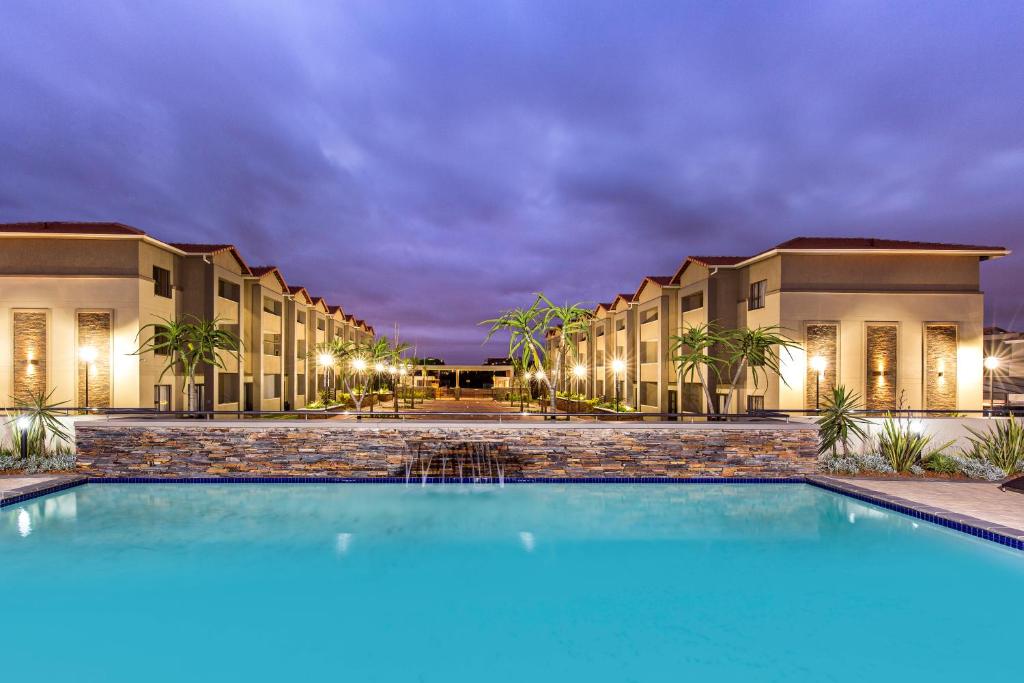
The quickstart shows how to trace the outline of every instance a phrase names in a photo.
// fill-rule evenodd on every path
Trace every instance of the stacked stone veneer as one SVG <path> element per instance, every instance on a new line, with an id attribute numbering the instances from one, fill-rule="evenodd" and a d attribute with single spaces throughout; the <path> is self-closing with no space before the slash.
<path id="1" fill-rule="evenodd" d="M 47 392 L 47 313 L 43 311 L 29 311 L 15 310 L 13 314 L 13 393 L 15 399 L 28 400 L 34 395 Z"/>
<path id="2" fill-rule="evenodd" d="M 224 426 L 187 424 L 167 426 L 92 424 L 80 423 L 76 430 L 79 473 L 95 477 L 320 476 L 372 478 L 402 476 L 410 445 L 426 441 L 501 443 L 503 452 L 516 465 L 509 470 L 526 477 L 780 477 L 814 473 L 816 463 L 817 427 L 755 424 L 744 428 L 696 425 L 655 427 L 520 428 L 489 425 L 425 425 L 421 427 L 358 426 Z"/>

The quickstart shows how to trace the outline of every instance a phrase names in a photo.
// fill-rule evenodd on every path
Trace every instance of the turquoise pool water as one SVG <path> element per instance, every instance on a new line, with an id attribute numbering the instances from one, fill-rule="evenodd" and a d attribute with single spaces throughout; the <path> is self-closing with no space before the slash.
<path id="1" fill-rule="evenodd" d="M 452 486 L 350 485 L 164 485 L 89 485 L 0 510 L 1 672 L 12 680 L 111 681 L 531 681 L 896 681 L 1007 680 L 1024 636 L 1024 554 L 805 485 L 511 485 L 501 489 Z"/>

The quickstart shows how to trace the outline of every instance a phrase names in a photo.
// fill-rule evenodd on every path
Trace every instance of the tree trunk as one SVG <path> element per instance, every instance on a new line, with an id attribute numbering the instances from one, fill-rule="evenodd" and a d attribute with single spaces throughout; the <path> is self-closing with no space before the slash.
<path id="1" fill-rule="evenodd" d="M 723 412 L 723 413 L 728 415 L 733 391 L 737 391 L 737 385 L 742 372 L 744 372 L 746 368 L 746 360 L 740 361 L 740 363 L 732 379 L 729 392 L 727 395 Z"/>

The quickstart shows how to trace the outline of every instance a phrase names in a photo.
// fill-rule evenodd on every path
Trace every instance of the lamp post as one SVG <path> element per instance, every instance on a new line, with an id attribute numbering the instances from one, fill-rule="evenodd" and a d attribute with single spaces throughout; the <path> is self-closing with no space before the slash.
<path id="1" fill-rule="evenodd" d="M 579 413 L 579 401 L 578 397 L 579 393 L 579 383 L 581 379 L 585 379 L 587 375 L 587 369 L 585 365 L 578 363 L 573 367 L 573 374 L 575 381 L 575 386 L 577 398 L 575 402 L 576 404 L 575 408 L 576 408 L 575 412 Z"/>
<path id="2" fill-rule="evenodd" d="M 611 366 L 613 373 L 613 377 L 615 384 L 615 409 L 617 415 L 620 411 L 621 393 L 621 376 L 625 370 L 625 362 L 621 359 L 616 358 L 612 361 Z"/>
<path id="3" fill-rule="evenodd" d="M 318 355 L 317 360 L 318 364 L 324 369 L 323 380 L 323 390 L 326 398 L 330 398 L 330 392 L 328 386 L 328 373 L 332 370 L 334 362 L 334 358 L 332 354 L 326 353 L 322 353 Z"/>
<path id="4" fill-rule="evenodd" d="M 25 461 L 28 459 L 28 435 L 31 422 L 30 418 L 23 416 L 18 418 L 16 424 L 21 436 L 20 443 L 20 452 L 22 460 Z"/>
<path id="5" fill-rule="evenodd" d="M 85 408 L 89 409 L 89 382 L 90 368 L 97 358 L 97 353 L 95 348 L 87 346 L 80 349 L 79 354 L 80 360 L 85 364 Z"/>
<path id="6" fill-rule="evenodd" d="M 984 368 L 988 371 L 989 379 L 989 414 L 994 415 L 994 375 L 1000 364 L 1000 358 L 990 355 L 985 357 L 983 362 Z"/>
<path id="7" fill-rule="evenodd" d="M 811 360 L 811 368 L 815 371 L 816 387 L 816 410 L 820 410 L 820 382 L 827 366 L 827 362 L 825 358 L 819 355 L 815 355 Z"/>

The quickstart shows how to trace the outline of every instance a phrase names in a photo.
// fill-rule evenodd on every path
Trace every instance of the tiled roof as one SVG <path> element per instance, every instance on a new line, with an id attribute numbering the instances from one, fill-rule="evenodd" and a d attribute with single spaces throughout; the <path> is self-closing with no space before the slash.
<path id="1" fill-rule="evenodd" d="M 125 235 L 146 236 L 145 232 L 131 226 L 115 222 L 68 222 L 54 221 L 52 222 L 20 222 L 0 224 L 0 232 L 9 233 L 50 234 L 109 235 Z"/>
<path id="2" fill-rule="evenodd" d="M 832 249 L 841 250 L 857 250 L 868 249 L 891 250 L 924 250 L 947 251 L 1005 251 L 1006 247 L 947 243 L 868 238 L 834 237 L 796 237 L 778 245 L 773 249 L 799 250 L 803 249 L 812 250 Z"/>
<path id="3" fill-rule="evenodd" d="M 341 306 L 337 305 L 328 305 L 328 311 L 332 314 L 339 313 L 344 316 L 344 312 Z"/>
<path id="4" fill-rule="evenodd" d="M 230 249 L 234 249 L 234 245 L 228 244 L 209 244 L 187 243 L 179 243 L 173 242 L 169 245 L 185 252 L 195 254 L 209 254 L 218 253 Z"/>
<path id="5" fill-rule="evenodd" d="M 707 266 L 731 266 L 750 258 L 749 256 L 689 256 L 688 259 Z"/>
<path id="6" fill-rule="evenodd" d="M 258 266 L 250 267 L 251 274 L 256 277 L 261 277 L 270 273 L 273 273 L 284 291 L 288 292 L 288 286 L 281 272 L 276 266 L 270 265 Z"/>

